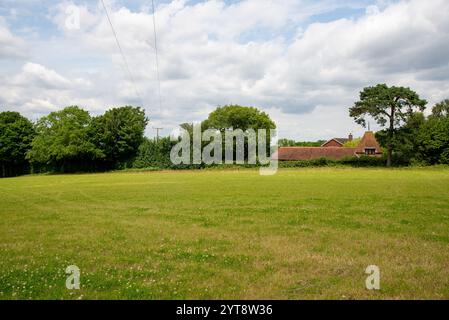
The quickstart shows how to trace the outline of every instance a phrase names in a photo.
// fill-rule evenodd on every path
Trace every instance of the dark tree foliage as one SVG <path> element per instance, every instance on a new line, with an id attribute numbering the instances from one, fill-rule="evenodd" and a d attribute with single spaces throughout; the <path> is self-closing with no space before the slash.
<path id="1" fill-rule="evenodd" d="M 169 137 L 164 137 L 157 140 L 145 138 L 143 142 L 140 146 L 136 157 L 133 163 L 133 168 L 168 168 L 172 167 L 170 158 L 170 154 L 172 147 L 178 142 L 172 142 Z"/>
<path id="2" fill-rule="evenodd" d="M 421 151 L 420 149 L 419 134 L 426 121 L 424 114 L 419 112 L 410 115 L 405 124 L 400 128 L 395 131 L 395 134 L 391 143 L 394 149 L 393 164 L 398 165 L 408 165 L 414 163 L 419 163 L 423 162 Z M 382 146 L 387 146 L 388 140 L 388 130 L 383 130 L 376 133 L 376 138 Z"/>
<path id="3" fill-rule="evenodd" d="M 128 106 L 109 110 L 103 115 L 92 118 L 87 111 L 83 110 L 76 106 L 72 106 L 44 117 L 39 120 L 36 127 L 37 134 L 32 143 L 32 148 L 28 153 L 28 158 L 37 171 L 71 172 L 84 171 L 101 171 L 126 166 L 126 161 L 131 161 L 136 154 L 141 143 L 142 143 L 147 120 L 142 109 Z"/>
<path id="4" fill-rule="evenodd" d="M 28 172 L 29 167 L 26 158 L 26 154 L 31 147 L 31 143 L 35 133 L 32 123 L 26 118 L 21 115 L 17 112 L 7 112 L 0 112 L 0 177 L 14 176 Z"/>
<path id="5" fill-rule="evenodd" d="M 364 88 L 360 95 L 360 100 L 355 103 L 350 109 L 350 116 L 354 118 L 357 123 L 365 127 L 366 125 L 366 116 L 371 116 L 382 127 L 386 127 L 387 135 L 385 141 L 387 152 L 387 165 L 391 167 L 394 147 L 395 134 L 396 130 L 402 126 L 414 112 L 420 111 L 424 111 L 427 101 L 420 98 L 418 94 L 413 91 L 409 88 L 399 87 L 389 87 L 385 84 L 378 84 L 377 86 Z"/>
<path id="6" fill-rule="evenodd" d="M 446 100 L 438 104 L 433 108 L 433 113 L 420 129 L 417 139 L 419 147 L 421 158 L 426 164 L 449 164 L 449 120 L 448 105 L 449 100 Z"/>

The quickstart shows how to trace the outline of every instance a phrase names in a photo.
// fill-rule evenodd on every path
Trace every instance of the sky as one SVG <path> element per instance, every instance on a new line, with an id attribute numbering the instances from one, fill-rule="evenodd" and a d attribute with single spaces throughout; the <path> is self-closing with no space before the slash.
<path id="1" fill-rule="evenodd" d="M 159 83 L 156 62 L 153 20 L 150 0 L 104 0 L 125 58 L 120 53 L 101 2 L 96 0 L 0 0 L 0 111 L 17 111 L 33 120 L 69 105 L 77 105 L 97 115 L 114 106 L 130 105 L 143 106 L 150 120 L 146 134 L 153 137 L 156 127 L 164 128 L 162 134 L 167 135 L 181 123 L 202 121 L 218 106 L 232 104 L 254 106 L 268 113 L 278 126 L 279 137 L 300 140 L 315 140 L 346 136 L 351 132 L 360 137 L 364 130 L 351 119 L 348 112 L 364 87 L 380 83 L 410 87 L 429 102 L 429 108 L 435 103 L 449 97 L 449 1 L 445 0 L 351 0 L 347 1 L 327 0 L 219 0 L 197 1 L 179 0 L 169 1 L 155 0 L 155 12 L 159 67 Z M 371 128 L 379 129 L 373 122 Z"/>

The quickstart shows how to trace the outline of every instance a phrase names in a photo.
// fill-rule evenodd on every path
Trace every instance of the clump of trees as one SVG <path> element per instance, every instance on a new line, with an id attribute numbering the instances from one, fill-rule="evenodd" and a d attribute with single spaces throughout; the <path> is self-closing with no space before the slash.
<path id="1" fill-rule="evenodd" d="M 237 105 L 227 105 L 221 106 L 209 114 L 208 118 L 201 122 L 201 131 L 211 130 L 221 132 L 222 144 L 222 151 L 223 163 L 226 156 L 225 147 L 226 143 L 225 138 L 225 134 L 227 131 L 240 129 L 244 133 L 251 129 L 255 131 L 262 129 L 267 130 L 266 140 L 269 145 L 271 139 L 269 130 L 277 128 L 273 120 L 265 113 L 256 108 Z M 179 126 L 190 136 L 190 156 L 191 164 L 182 164 L 176 165 L 171 163 L 170 154 L 172 147 L 177 144 L 177 141 L 173 142 L 168 137 L 155 140 L 146 139 L 139 149 L 139 152 L 134 162 L 134 167 L 141 168 L 164 168 L 187 169 L 202 168 L 206 165 L 204 163 L 194 164 L 193 157 L 194 150 L 193 139 L 195 125 L 192 123 L 184 123 Z M 246 140 L 243 145 L 244 151 L 244 158 L 248 161 L 248 144 Z M 197 148 L 200 154 L 209 142 L 203 140 L 201 145 Z M 236 139 L 233 139 L 234 149 L 234 159 L 236 159 Z M 210 153 L 214 153 L 213 149 Z"/>
<path id="2" fill-rule="evenodd" d="M 386 134 L 384 142 L 387 149 L 387 165 L 391 167 L 394 147 L 395 134 L 398 128 L 406 122 L 414 112 L 420 111 L 424 111 L 427 101 L 420 98 L 418 94 L 413 91 L 409 88 L 399 87 L 389 87 L 385 84 L 380 84 L 373 87 L 364 88 L 360 94 L 360 98 L 350 110 L 350 116 L 354 118 L 357 123 L 366 126 L 366 121 L 365 116 L 370 115 L 382 127 L 387 127 Z"/>
<path id="3" fill-rule="evenodd" d="M 76 106 L 70 106 L 41 118 L 34 125 L 27 119 L 16 112 L 0 112 L 0 160 L 2 168 L 1 177 L 12 176 L 28 172 L 60 172 L 101 171 L 126 167 L 130 165 L 144 139 L 144 131 L 148 121 L 143 109 L 127 106 L 108 110 L 104 115 L 93 117 L 86 111 Z"/>
<path id="4" fill-rule="evenodd" d="M 158 139 L 154 139 L 144 138 L 143 142 L 140 146 L 136 157 L 133 163 L 133 168 L 153 168 L 157 169 L 164 168 L 173 168 L 170 157 L 171 148 L 178 142 L 171 141 L 170 137 L 163 137 Z"/>
<path id="5" fill-rule="evenodd" d="M 29 171 L 29 164 L 26 158 L 27 152 L 30 150 L 32 141 L 35 135 L 35 131 L 32 123 L 26 118 L 21 115 L 17 112 L 0 112 L 0 177 L 4 177 L 13 176 L 25 173 Z"/>
<path id="6" fill-rule="evenodd" d="M 350 115 L 358 123 L 366 127 L 366 117 L 370 115 L 384 129 L 376 133 L 376 138 L 386 150 L 387 158 L 387 166 L 394 164 L 404 165 L 417 164 L 429 165 L 440 164 L 449 164 L 449 100 L 444 100 L 433 107 L 431 115 L 426 117 L 424 113 L 427 104 L 426 100 L 420 98 L 418 94 L 409 88 L 399 87 L 389 87 L 385 84 L 380 84 L 373 87 L 364 88 L 360 94 L 360 98 L 350 110 Z"/>
<path id="7" fill-rule="evenodd" d="M 325 143 L 326 142 L 325 140 L 311 141 L 296 141 L 291 139 L 287 139 L 283 138 L 278 140 L 278 146 L 281 147 L 319 147 Z"/>
<path id="8" fill-rule="evenodd" d="M 449 100 L 446 100 L 433 107 L 431 114 L 427 117 L 421 112 L 412 114 L 403 126 L 395 131 L 394 138 L 392 143 L 394 150 L 393 162 L 399 165 L 426 165 L 449 164 Z M 387 132 L 384 130 L 377 133 L 377 137 L 380 142 L 385 145 L 386 141 Z M 447 107 L 446 111 L 440 109 L 443 106 Z"/>
<path id="9" fill-rule="evenodd" d="M 429 164 L 449 164 L 449 100 L 445 100 L 434 107 L 432 111 L 432 115 L 419 127 L 417 140 L 418 144 L 417 148 L 418 150 L 417 156 L 415 160 Z M 412 161 L 415 158 L 411 157 Z"/>
<path id="10" fill-rule="evenodd" d="M 222 155 L 225 160 L 225 154 L 224 149 L 226 144 L 225 137 L 226 130 L 242 130 L 245 134 L 251 129 L 257 133 L 260 128 L 266 130 L 266 135 L 265 140 L 270 147 L 271 142 L 271 136 L 270 131 L 276 129 L 276 125 L 267 113 L 263 112 L 256 108 L 237 105 L 227 105 L 218 108 L 209 114 L 208 118 L 201 123 L 202 130 L 212 129 L 220 131 L 222 134 L 223 143 L 222 141 L 223 150 Z M 248 146 L 246 140 L 244 143 L 244 159 L 248 160 Z M 236 152 L 237 148 L 235 138 L 233 141 L 234 159 L 236 159 Z M 269 147 L 267 149 L 267 156 L 270 152 Z M 259 135 L 256 139 L 260 139 Z"/>

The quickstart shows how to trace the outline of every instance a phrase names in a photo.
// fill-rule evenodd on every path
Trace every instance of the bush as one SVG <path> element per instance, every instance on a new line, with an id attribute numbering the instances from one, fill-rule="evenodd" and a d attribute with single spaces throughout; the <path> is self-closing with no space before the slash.
<path id="1" fill-rule="evenodd" d="M 279 162 L 279 168 L 295 168 L 314 167 L 318 167 L 335 166 L 342 165 L 354 167 L 381 167 L 385 166 L 386 162 L 385 158 L 379 158 L 363 156 L 361 157 L 348 157 L 341 160 L 334 160 L 323 158 L 313 160 L 295 161 L 285 161 Z"/>
<path id="2" fill-rule="evenodd" d="M 322 158 L 313 160 L 293 161 L 283 161 L 279 162 L 279 167 L 282 168 L 295 168 L 314 167 L 335 166 L 337 163 L 337 161 L 332 160 L 325 158 Z"/>
<path id="3" fill-rule="evenodd" d="M 382 157 L 382 158 L 363 156 L 359 157 L 347 157 L 337 162 L 340 164 L 347 165 L 355 167 L 384 167 L 386 164 L 386 159 Z"/>

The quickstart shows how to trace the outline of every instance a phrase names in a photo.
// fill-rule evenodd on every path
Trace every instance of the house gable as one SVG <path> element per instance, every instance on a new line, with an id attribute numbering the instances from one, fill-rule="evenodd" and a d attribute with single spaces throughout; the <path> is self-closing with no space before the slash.
<path id="1" fill-rule="evenodd" d="M 342 147 L 343 145 L 343 143 L 342 143 L 338 140 L 334 138 L 335 139 L 332 139 L 328 141 L 321 145 L 321 147 Z"/>
<path id="2" fill-rule="evenodd" d="M 358 156 L 363 155 L 374 156 L 378 156 L 382 155 L 382 150 L 379 143 L 378 142 L 375 137 L 374 133 L 371 131 L 366 131 L 362 139 L 356 148 L 356 153 Z"/>

